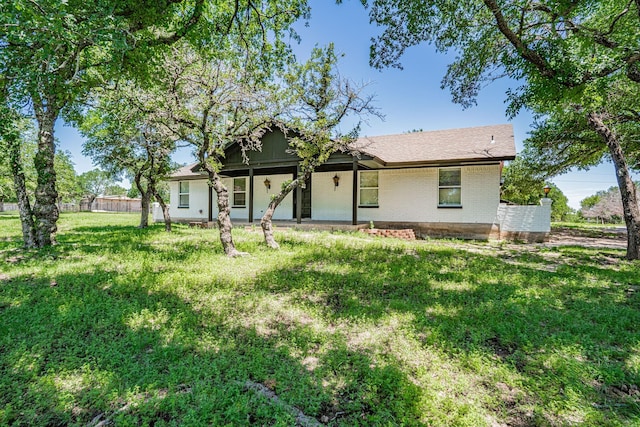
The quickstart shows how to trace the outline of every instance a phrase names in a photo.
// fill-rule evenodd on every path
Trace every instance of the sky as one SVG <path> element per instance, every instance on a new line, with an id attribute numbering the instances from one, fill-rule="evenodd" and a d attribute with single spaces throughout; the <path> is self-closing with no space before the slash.
<path id="1" fill-rule="evenodd" d="M 424 44 L 410 48 L 401 59 L 403 69 L 389 68 L 382 70 L 373 69 L 369 65 L 369 49 L 372 37 L 379 33 L 380 29 L 370 23 L 367 12 L 358 0 L 345 0 L 340 6 L 329 0 L 311 0 L 311 19 L 296 24 L 296 30 L 301 37 L 300 43 L 293 41 L 295 53 L 301 61 L 306 60 L 314 46 L 324 46 L 333 41 L 337 53 L 342 54 L 338 66 L 341 76 L 365 85 L 365 93 L 375 95 L 375 104 L 384 116 L 384 120 L 373 118 L 362 125 L 360 136 L 371 136 L 403 133 L 414 129 L 433 130 L 509 123 L 513 125 L 517 152 L 520 152 L 533 122 L 533 116 L 526 110 L 510 120 L 506 114 L 506 90 L 518 84 L 505 79 L 492 83 L 481 91 L 476 106 L 466 109 L 452 102 L 448 89 L 440 89 L 440 82 L 446 71 L 447 64 L 454 58 L 451 54 L 436 53 L 434 46 Z M 572 208 L 579 209 L 581 199 L 616 185 L 614 166 L 610 163 L 606 163 L 587 171 L 574 171 L 548 180 L 558 186 L 567 197 Z M 82 137 L 78 132 L 60 121 L 56 127 L 56 136 L 60 143 L 58 148 L 70 152 L 77 172 L 82 173 L 94 168 L 91 159 L 82 156 Z M 196 160 L 187 149 L 177 153 L 174 160 L 180 163 L 189 163 Z M 349 129 L 355 123 L 346 121 L 343 130 Z"/>

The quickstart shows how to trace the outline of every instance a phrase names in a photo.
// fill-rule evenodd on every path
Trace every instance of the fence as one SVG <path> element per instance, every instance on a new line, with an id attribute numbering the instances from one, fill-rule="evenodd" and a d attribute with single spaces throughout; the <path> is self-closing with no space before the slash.
<path id="1" fill-rule="evenodd" d="M 58 208 L 60 212 L 98 211 L 136 213 L 141 212 L 141 203 L 140 199 L 120 198 L 97 198 L 90 205 L 87 200 L 83 200 L 79 203 L 59 203 Z M 6 203 L 0 204 L 0 211 L 18 211 L 18 207 L 17 203 Z"/>
<path id="2" fill-rule="evenodd" d="M 103 197 L 99 198 L 96 198 L 90 206 L 87 200 L 81 201 L 79 210 L 88 211 L 124 212 L 131 213 L 141 212 L 141 200 L 136 198 L 137 199 L 122 197 Z"/>
<path id="3" fill-rule="evenodd" d="M 64 212 L 80 212 L 80 205 L 75 203 L 59 203 L 58 206 L 59 211 Z M 18 211 L 18 203 L 8 203 L 4 202 L 6 203 L 0 204 L 0 212 L 5 211 L 7 212 L 12 211 Z"/>

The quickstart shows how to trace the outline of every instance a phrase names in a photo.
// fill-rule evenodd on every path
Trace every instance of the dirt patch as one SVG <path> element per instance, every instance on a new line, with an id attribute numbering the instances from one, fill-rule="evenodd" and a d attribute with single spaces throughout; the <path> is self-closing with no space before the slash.
<path id="1" fill-rule="evenodd" d="M 545 246 L 555 247 L 560 246 L 579 246 L 593 248 L 626 249 L 627 244 L 627 238 L 626 229 L 622 228 L 608 228 L 600 230 L 589 230 L 589 231 L 567 228 L 554 228 L 550 234 L 548 242 L 544 243 Z"/>

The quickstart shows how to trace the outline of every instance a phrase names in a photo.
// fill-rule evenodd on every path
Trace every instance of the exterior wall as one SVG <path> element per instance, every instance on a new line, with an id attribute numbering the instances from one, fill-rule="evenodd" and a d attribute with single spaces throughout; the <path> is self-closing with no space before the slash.
<path id="1" fill-rule="evenodd" d="M 314 173 L 312 176 L 312 220 L 331 221 L 352 221 L 352 215 L 353 171 L 345 172 L 326 172 Z M 337 174 L 340 179 L 338 188 L 334 186 L 333 177 Z"/>
<path id="2" fill-rule="evenodd" d="M 358 221 L 392 222 L 492 224 L 496 222 L 497 208 L 499 204 L 499 189 L 500 169 L 498 165 L 461 167 L 461 208 L 438 208 L 438 168 L 379 170 L 379 206 L 375 208 L 358 208 Z M 352 221 L 353 171 L 336 172 L 340 179 L 339 186 L 335 187 L 333 181 L 334 172 L 317 172 L 312 175 L 312 220 L 323 221 Z M 208 213 L 208 189 L 206 180 L 190 180 L 190 208 L 176 208 L 178 201 L 178 181 L 170 181 L 171 197 L 171 216 L 177 220 L 206 220 Z M 294 177 L 290 174 L 268 175 L 272 189 L 267 193 L 263 183 L 266 176 L 254 176 L 254 221 L 259 221 L 270 200 L 271 194 L 275 194 L 283 182 Z M 277 209 L 273 219 L 293 220 L 293 195 L 289 194 Z M 248 196 L 249 188 L 247 184 L 247 206 L 243 208 L 231 208 L 231 218 L 235 220 L 248 221 Z M 230 204 L 232 201 L 232 178 L 224 178 L 223 182 L 230 191 Z M 217 207 L 214 199 L 213 216 L 217 216 Z"/>
<path id="3" fill-rule="evenodd" d="M 280 174 L 282 175 L 254 176 L 254 212 L 253 210 L 254 221 L 259 223 L 271 200 L 271 196 L 277 194 L 280 190 L 282 185 L 285 181 L 293 179 L 293 174 Z M 293 191 L 280 203 L 274 214 L 273 219 L 280 220 L 290 220 L 294 218 L 293 211 Z M 264 182 L 267 177 L 271 182 L 271 189 L 267 191 Z"/>
<path id="4" fill-rule="evenodd" d="M 200 220 L 206 220 L 208 217 L 208 187 L 207 180 L 189 180 L 189 208 L 179 208 L 179 181 L 169 181 L 170 191 L 170 216 L 177 221 L 184 220 L 191 220 L 195 221 Z"/>
<path id="5" fill-rule="evenodd" d="M 500 169 L 499 165 L 461 167 L 461 208 L 438 208 L 438 168 L 383 170 L 379 171 L 379 208 L 358 208 L 358 221 L 420 222 L 469 223 L 491 224 L 495 221 L 499 199 L 499 191 Z"/>
<path id="6" fill-rule="evenodd" d="M 208 219 L 208 185 L 207 180 L 190 180 L 189 208 L 178 208 L 179 200 L 178 194 L 179 186 L 178 181 L 170 181 L 170 212 L 171 218 L 177 221 L 199 221 Z M 268 205 L 271 195 L 280 189 L 283 182 L 294 177 L 291 173 L 284 175 L 268 175 L 271 182 L 271 190 L 267 193 L 263 183 L 266 176 L 254 176 L 254 221 L 259 221 Z M 222 181 L 229 191 L 230 214 L 231 220 L 248 221 L 249 203 L 249 184 L 247 176 L 247 186 L 246 207 L 233 207 L 233 178 L 223 178 Z M 293 197 L 290 193 L 278 207 L 275 212 L 274 219 L 292 220 L 293 216 Z M 217 216 L 217 196 L 214 190 L 212 213 L 214 221 Z"/>
<path id="7" fill-rule="evenodd" d="M 248 221 L 249 213 L 249 190 L 250 192 L 248 177 L 243 177 L 246 178 L 246 200 L 245 207 L 233 207 L 233 178 L 223 178 L 222 181 L 223 185 L 227 188 L 229 197 L 230 217 L 233 220 Z M 213 203 L 213 216 L 214 222 L 218 214 L 217 204 L 217 195 L 214 190 L 212 203 Z M 241 176 L 236 178 L 242 178 Z"/>

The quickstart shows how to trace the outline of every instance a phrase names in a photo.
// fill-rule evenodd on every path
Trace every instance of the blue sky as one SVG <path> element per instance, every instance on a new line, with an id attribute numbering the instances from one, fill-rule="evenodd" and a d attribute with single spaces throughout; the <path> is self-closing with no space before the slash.
<path id="1" fill-rule="evenodd" d="M 452 103 L 449 91 L 440 89 L 440 82 L 452 57 L 437 53 L 433 47 L 425 44 L 410 48 L 402 58 L 403 70 L 394 69 L 374 70 L 368 64 L 370 40 L 380 30 L 369 23 L 368 14 L 358 0 L 345 0 L 343 4 L 336 6 L 332 0 L 311 0 L 312 14 L 307 26 L 302 21 L 296 28 L 302 39 L 294 48 L 300 60 L 306 60 L 315 45 L 323 46 L 333 41 L 336 52 L 344 54 L 339 63 L 340 75 L 359 83 L 367 84 L 366 92 L 375 95 L 375 102 L 385 116 L 384 121 L 374 118 L 362 126 L 361 135 L 378 135 L 402 133 L 414 129 L 432 130 L 506 123 L 513 123 L 517 150 L 521 150 L 533 120 L 529 112 L 522 112 L 511 121 L 506 116 L 505 92 L 513 83 L 506 80 L 496 82 L 483 89 L 479 96 L 477 106 L 464 110 L 458 105 Z M 600 190 L 605 190 L 616 184 L 613 165 L 607 163 L 585 172 L 573 172 L 551 179 L 568 196 L 570 207 L 579 208 L 580 200 Z M 56 128 L 56 136 L 60 142 L 60 149 L 70 151 L 78 173 L 93 169 L 92 161 L 81 154 L 82 137 L 75 130 L 60 123 Z M 183 163 L 194 161 L 188 151 L 182 151 L 175 157 L 176 161 Z M 351 123 L 347 122 L 342 129 L 346 130 Z"/>

